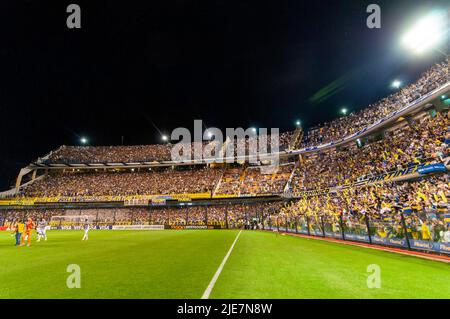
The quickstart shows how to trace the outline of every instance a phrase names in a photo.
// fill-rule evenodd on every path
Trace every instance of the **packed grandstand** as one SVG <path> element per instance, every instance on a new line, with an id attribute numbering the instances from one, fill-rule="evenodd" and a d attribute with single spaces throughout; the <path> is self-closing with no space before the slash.
<path id="1" fill-rule="evenodd" d="M 36 219 L 45 218 L 55 228 L 77 227 L 86 218 L 99 228 L 133 225 L 158 225 L 168 228 L 230 228 L 253 227 L 337 238 L 446 253 L 450 253 L 450 215 L 447 202 L 450 197 L 449 162 L 450 128 L 449 98 L 450 86 L 449 59 L 426 71 L 414 82 L 395 93 L 361 110 L 304 131 L 300 128 L 280 134 L 279 165 L 275 167 L 241 161 L 234 163 L 207 162 L 177 163 L 171 162 L 171 144 L 128 146 L 62 146 L 33 162 L 21 171 L 15 188 L 2 194 L 0 201 L 0 225 L 7 229 L 17 221 L 31 216 Z M 250 136 L 235 142 L 234 156 L 238 147 L 248 148 L 254 138 L 260 143 L 260 136 Z"/>

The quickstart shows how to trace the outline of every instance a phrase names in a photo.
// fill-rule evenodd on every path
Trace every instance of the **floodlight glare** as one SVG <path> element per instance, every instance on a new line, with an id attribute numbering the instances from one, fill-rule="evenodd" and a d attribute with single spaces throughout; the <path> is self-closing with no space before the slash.
<path id="1" fill-rule="evenodd" d="M 391 85 L 392 87 L 396 89 L 400 88 L 402 84 L 401 81 L 397 80 L 394 80 Z"/>
<path id="2" fill-rule="evenodd" d="M 348 110 L 346 108 L 342 108 L 341 111 L 342 114 L 345 115 L 347 114 Z"/>
<path id="3" fill-rule="evenodd" d="M 83 137 L 80 139 L 80 142 L 83 144 L 87 144 L 88 141 L 87 138 Z"/>
<path id="4" fill-rule="evenodd" d="M 301 125 L 301 121 L 299 120 L 297 120 L 296 123 L 297 126 L 300 126 Z"/>
<path id="5" fill-rule="evenodd" d="M 448 21 L 446 14 L 443 12 L 433 12 L 422 18 L 403 36 L 402 41 L 403 45 L 412 51 L 417 54 L 421 54 L 427 50 L 434 47 L 442 41 L 446 32 Z"/>
<path id="6" fill-rule="evenodd" d="M 161 137 L 163 141 L 167 141 L 168 139 L 167 135 L 162 135 L 162 137 Z"/>

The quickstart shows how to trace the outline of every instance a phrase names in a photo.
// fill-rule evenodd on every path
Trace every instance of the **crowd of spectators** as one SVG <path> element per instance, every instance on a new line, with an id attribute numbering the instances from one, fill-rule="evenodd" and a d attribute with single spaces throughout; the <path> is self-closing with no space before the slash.
<path id="1" fill-rule="evenodd" d="M 251 155 L 255 155 L 258 153 L 264 154 L 266 153 L 282 151 L 288 149 L 291 140 L 293 135 L 292 131 L 284 132 L 276 136 L 268 134 L 257 135 L 257 134 L 234 140 L 233 144 L 234 150 L 234 156 Z M 278 149 L 273 148 L 275 147 L 276 139 L 278 139 Z"/>
<path id="2" fill-rule="evenodd" d="M 288 164 L 275 167 L 274 172 L 262 172 L 263 168 L 259 167 L 251 167 L 247 168 L 240 190 L 240 194 L 264 195 L 269 194 L 277 194 L 282 193 L 286 185 L 294 167 L 294 164 Z"/>
<path id="3" fill-rule="evenodd" d="M 173 144 L 166 143 L 164 144 L 141 145 L 121 146 L 70 146 L 62 145 L 59 149 L 52 151 L 46 159 L 40 159 L 37 161 L 47 164 L 64 164 L 87 163 L 124 163 L 143 162 L 166 161 L 172 161 L 171 153 Z M 225 148 L 222 150 L 222 145 L 215 141 L 203 141 L 201 142 L 193 142 L 189 144 L 191 151 L 191 159 L 194 159 L 194 153 L 199 151 L 207 157 L 226 156 Z M 245 148 L 245 154 L 249 154 L 249 150 L 250 144 L 254 142 L 261 147 L 263 141 L 262 136 L 255 135 L 241 139 L 235 139 L 231 146 L 234 147 L 234 155 L 238 156 L 238 148 Z M 292 136 L 292 132 L 285 132 L 279 135 L 279 149 L 284 151 L 289 145 L 290 139 Z M 266 150 L 270 153 L 271 139 L 270 135 L 265 136 L 266 142 Z M 218 147 L 220 150 L 220 154 L 216 152 Z"/>
<path id="4" fill-rule="evenodd" d="M 62 146 L 51 153 L 48 159 L 44 160 L 45 163 L 58 163 L 62 164 L 71 163 L 103 163 L 107 162 L 112 163 L 144 162 L 161 161 L 169 161 L 171 157 L 171 148 L 169 144 L 155 144 L 153 145 L 116 146 Z"/>
<path id="5" fill-rule="evenodd" d="M 289 185 L 294 194 L 302 191 L 322 189 L 332 187 L 350 185 L 358 181 L 418 164 L 442 162 L 449 154 L 450 134 L 450 114 L 448 111 L 431 115 L 426 113 L 418 116 L 408 123 L 404 122 L 384 133 L 384 137 L 376 141 L 372 141 L 360 147 L 355 143 L 339 148 L 303 155 L 293 174 L 294 163 L 280 165 L 272 171 L 260 166 L 234 167 L 228 169 L 216 168 L 172 169 L 151 170 L 143 169 L 136 171 L 85 171 L 69 170 L 49 174 L 22 189 L 21 195 L 25 197 L 65 197 L 159 195 L 204 193 L 220 195 L 265 195 L 282 193 L 292 174 Z"/>
<path id="6" fill-rule="evenodd" d="M 31 197 L 56 197 L 113 196 L 167 194 L 172 194 L 211 193 L 223 173 L 223 169 L 201 168 L 187 169 L 182 170 L 168 169 L 153 171 L 147 170 L 132 172 L 133 171 L 87 172 L 78 172 L 76 171 L 51 173 L 43 178 L 36 181 L 22 190 L 22 196 Z"/>
<path id="7" fill-rule="evenodd" d="M 242 195 L 259 195 L 282 194 L 287 184 L 294 194 L 303 191 L 323 189 L 338 186 L 351 185 L 358 181 L 418 164 L 442 162 L 449 154 L 450 134 L 450 112 L 421 113 L 409 122 L 403 122 L 385 132 L 383 138 L 375 141 L 367 141 L 366 145 L 349 144 L 345 146 L 320 152 L 302 155 L 295 169 L 293 163 L 282 164 L 276 167 L 264 166 L 232 167 L 227 169 L 202 167 L 184 168 L 110 170 L 80 170 L 76 169 L 52 171 L 45 176 L 22 188 L 20 196 L 27 198 L 41 198 L 50 197 L 77 198 L 103 196 L 170 195 L 177 194 Z"/>
<path id="8" fill-rule="evenodd" d="M 450 196 L 450 176 L 446 174 L 431 176 L 426 176 L 421 179 L 409 182 L 393 182 L 366 186 L 359 188 L 347 188 L 339 192 L 307 197 L 295 201 L 281 209 L 279 215 L 272 216 L 271 223 L 277 225 L 293 224 L 296 219 L 299 228 L 304 229 L 308 224 L 312 232 L 316 227 L 321 234 L 323 227 L 330 232 L 340 233 L 342 229 L 347 233 L 365 235 L 369 231 L 374 235 L 384 238 L 404 238 L 408 235 L 411 239 L 450 243 L 450 220 L 448 200 Z M 308 217 L 309 224 L 305 222 Z"/>
<path id="9" fill-rule="evenodd" d="M 446 60 L 435 65 L 420 76 L 418 80 L 411 84 L 402 88 L 397 92 L 383 99 L 382 100 L 359 111 L 323 124 L 317 127 L 312 128 L 305 133 L 301 147 L 308 147 L 320 145 L 339 140 L 354 133 L 355 133 L 405 107 L 412 102 L 415 101 L 426 94 L 450 81 L 449 62 L 449 57 Z"/>
<path id="10" fill-rule="evenodd" d="M 216 191 L 216 194 L 222 194 L 226 195 L 239 194 L 240 187 L 243 180 L 243 175 L 244 169 L 241 165 L 241 167 L 227 169 L 224 173 Z"/>
<path id="11" fill-rule="evenodd" d="M 347 185 L 360 180 L 390 172 L 414 165 L 440 162 L 449 155 L 450 133 L 450 120 L 448 112 L 438 113 L 433 117 L 426 115 L 418 118 L 411 124 L 404 123 L 402 127 L 385 133 L 384 138 L 360 147 L 354 144 L 338 150 L 334 149 L 303 156 L 303 160 L 295 171 L 292 179 L 291 186 L 294 192 L 338 186 Z"/>
<path id="12" fill-rule="evenodd" d="M 251 166 L 244 169 L 243 167 L 227 169 L 224 173 L 215 194 L 220 195 L 262 195 L 281 194 L 283 191 L 292 173 L 294 166 L 293 162 L 277 166 Z"/>

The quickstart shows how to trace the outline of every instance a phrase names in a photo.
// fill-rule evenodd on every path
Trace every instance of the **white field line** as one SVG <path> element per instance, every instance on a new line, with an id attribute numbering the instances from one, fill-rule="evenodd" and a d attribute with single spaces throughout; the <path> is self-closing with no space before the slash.
<path id="1" fill-rule="evenodd" d="M 242 231 L 243 230 L 240 230 L 231 246 L 229 250 L 222 261 L 222 262 L 208 285 L 201 298 L 202 299 L 208 299 L 211 292 L 214 287 L 215 284 L 222 271 L 224 266 L 232 251 Z"/>

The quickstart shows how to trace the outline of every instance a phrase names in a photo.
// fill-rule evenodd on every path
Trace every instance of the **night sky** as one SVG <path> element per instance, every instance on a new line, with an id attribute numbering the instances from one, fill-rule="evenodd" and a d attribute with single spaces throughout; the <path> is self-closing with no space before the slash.
<path id="1" fill-rule="evenodd" d="M 2 190 L 10 186 L 21 167 L 62 144 L 77 145 L 81 136 L 86 136 L 92 145 L 120 145 L 122 135 L 126 145 L 156 143 L 160 141 L 160 131 L 167 134 L 178 125 L 191 128 L 195 119 L 203 119 L 207 126 L 225 127 L 278 127 L 281 131 L 292 130 L 298 118 L 307 127 L 335 118 L 343 105 L 352 110 L 360 109 L 391 93 L 390 83 L 395 78 L 407 83 L 412 81 L 424 70 L 443 58 L 437 53 L 430 53 L 420 58 L 410 55 L 398 44 L 402 31 L 419 15 L 434 7 L 444 7 L 447 1 L 415 1 L 411 0 L 367 1 L 242 1 L 112 1 L 45 1 L 1 0 L 0 5 L 0 185 Z M 68 29 L 66 25 L 66 7 L 70 2 L 81 5 L 82 29 Z M 381 6 L 381 29 L 368 29 L 366 25 L 366 6 L 374 2 Z M 333 92 L 328 95 L 321 94 L 331 87 Z"/>

